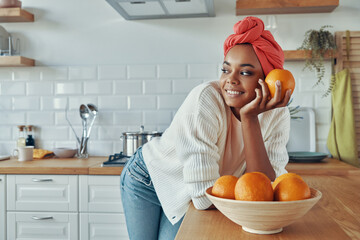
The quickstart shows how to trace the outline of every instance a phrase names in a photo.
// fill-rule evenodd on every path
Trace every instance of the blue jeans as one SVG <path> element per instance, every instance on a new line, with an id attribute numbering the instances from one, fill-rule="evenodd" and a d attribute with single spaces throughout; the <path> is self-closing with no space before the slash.
<path id="1" fill-rule="evenodd" d="M 121 181 L 120 186 L 122 202 L 124 210 L 128 233 L 131 240 L 169 240 L 174 239 L 180 226 L 182 219 L 174 225 L 172 225 L 165 215 L 157 196 L 146 166 L 143 159 L 141 146 L 128 161 L 121 174 Z"/>

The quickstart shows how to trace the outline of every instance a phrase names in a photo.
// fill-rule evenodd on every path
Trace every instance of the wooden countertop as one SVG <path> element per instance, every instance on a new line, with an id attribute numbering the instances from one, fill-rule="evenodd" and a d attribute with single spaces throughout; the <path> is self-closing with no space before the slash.
<path id="1" fill-rule="evenodd" d="M 342 176 L 355 175 L 360 176 L 360 168 L 355 167 L 344 162 L 340 161 L 337 159 L 328 158 L 321 161 L 322 162 L 312 163 L 289 163 L 286 168 L 288 172 L 292 172 L 296 173 L 300 175 L 331 175 Z"/>
<path id="2" fill-rule="evenodd" d="M 196 210 L 192 204 L 190 206 L 181 225 L 178 233 L 176 237 L 177 240 L 198 239 L 196 240 L 207 239 L 225 239 L 229 240 L 236 239 L 277 239 L 285 240 L 289 239 L 293 240 L 332 239 L 360 239 L 360 176 L 356 175 L 337 175 L 327 176 L 323 175 L 317 176 L 318 175 L 311 176 L 307 175 L 303 177 L 310 187 L 316 188 L 322 192 L 322 197 L 318 203 L 303 217 L 299 220 L 284 228 L 281 233 L 270 235 L 259 235 L 246 232 L 242 230 L 241 226 L 234 223 L 217 210 Z"/>
<path id="3" fill-rule="evenodd" d="M 0 174 L 56 174 L 79 175 L 120 175 L 123 167 L 101 167 L 101 164 L 105 161 L 107 161 L 108 157 L 89 157 L 88 159 L 66 158 L 36 159 L 29 161 L 20 162 L 15 158 L 11 158 L 10 160 L 6 160 L 0 161 Z"/>
<path id="4" fill-rule="evenodd" d="M 16 158 L 12 158 L 9 160 L 0 161 L 0 174 L 69 174 L 102 175 L 120 175 L 123 167 L 101 167 L 101 164 L 109 158 L 104 156 L 102 157 L 90 157 L 86 159 L 69 158 L 65 159 L 56 158 L 46 159 L 36 159 L 31 161 L 19 162 Z M 318 163 L 289 163 L 286 168 L 289 172 L 293 172 L 302 175 L 331 175 L 344 176 L 353 175 L 360 176 L 360 169 L 347 164 L 336 159 L 326 159 Z"/>

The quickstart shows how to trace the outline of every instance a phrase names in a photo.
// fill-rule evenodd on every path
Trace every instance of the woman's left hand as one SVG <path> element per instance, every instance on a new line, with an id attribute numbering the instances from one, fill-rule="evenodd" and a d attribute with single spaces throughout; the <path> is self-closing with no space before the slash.
<path id="1" fill-rule="evenodd" d="M 291 89 L 288 89 L 283 99 L 281 99 L 281 82 L 276 80 L 276 88 L 274 97 L 269 100 L 270 94 L 268 87 L 264 80 L 259 79 L 259 83 L 262 89 L 257 88 L 255 89 L 256 95 L 255 99 L 241 108 L 240 113 L 241 118 L 246 117 L 257 117 L 257 115 L 266 111 L 280 107 L 285 107 L 289 101 L 291 96 Z"/>

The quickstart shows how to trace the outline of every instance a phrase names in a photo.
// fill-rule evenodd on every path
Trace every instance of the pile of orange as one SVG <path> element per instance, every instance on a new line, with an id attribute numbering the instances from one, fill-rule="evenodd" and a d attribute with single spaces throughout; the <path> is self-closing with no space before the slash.
<path id="1" fill-rule="evenodd" d="M 251 173 L 246 173 L 239 178 L 229 175 L 222 176 L 216 181 L 212 189 L 212 195 L 223 198 L 247 201 L 290 201 L 307 199 L 311 197 L 310 189 L 306 182 L 298 175 L 294 173 L 287 173 L 279 176 L 272 184 L 270 179 L 264 174 L 260 172 L 249 172 Z"/>

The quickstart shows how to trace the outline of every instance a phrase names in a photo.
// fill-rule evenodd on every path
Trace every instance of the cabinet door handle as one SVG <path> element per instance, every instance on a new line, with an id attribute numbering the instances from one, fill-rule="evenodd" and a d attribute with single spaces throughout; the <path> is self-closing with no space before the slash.
<path id="1" fill-rule="evenodd" d="M 32 219 L 35 220 L 46 220 L 53 219 L 53 217 L 52 216 L 42 217 L 32 216 Z"/>
<path id="2" fill-rule="evenodd" d="M 32 178 L 32 181 L 35 182 L 50 182 L 54 180 L 49 178 L 40 179 L 36 178 Z"/>

